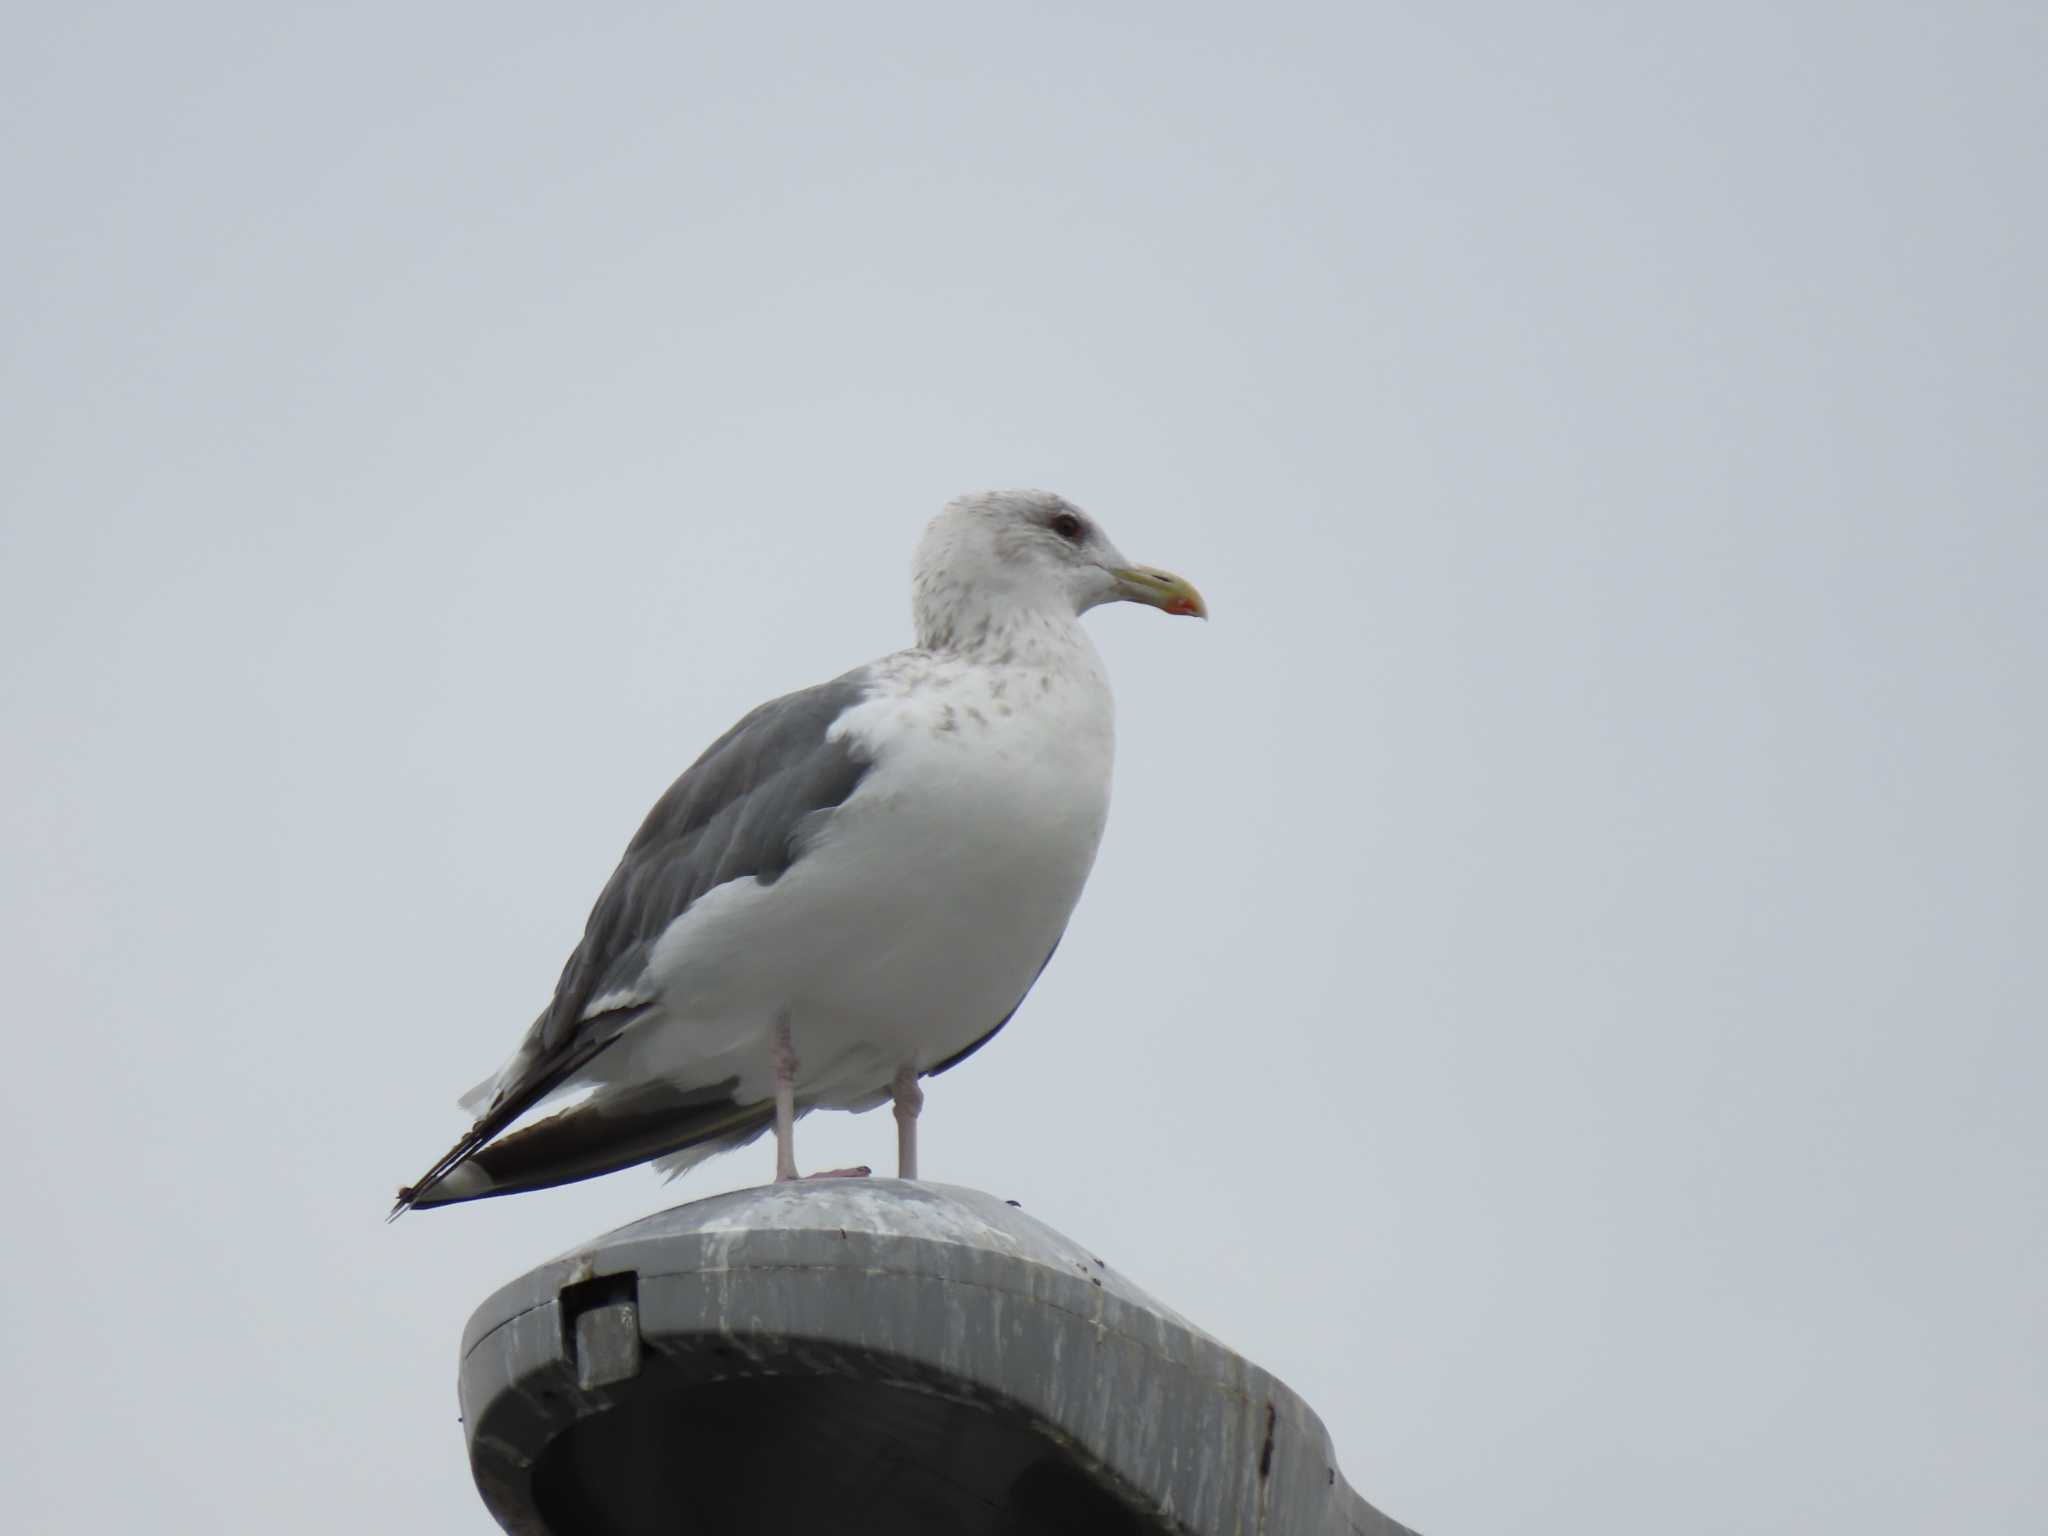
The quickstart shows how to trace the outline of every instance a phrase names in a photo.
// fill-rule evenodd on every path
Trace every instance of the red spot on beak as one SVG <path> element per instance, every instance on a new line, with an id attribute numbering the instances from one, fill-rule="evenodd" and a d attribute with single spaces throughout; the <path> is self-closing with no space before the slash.
<path id="1" fill-rule="evenodd" d="M 1198 613 L 1197 605 L 1190 599 L 1185 597 L 1176 597 L 1165 606 L 1165 610 L 1169 615 L 1184 616 L 1192 616 Z"/>

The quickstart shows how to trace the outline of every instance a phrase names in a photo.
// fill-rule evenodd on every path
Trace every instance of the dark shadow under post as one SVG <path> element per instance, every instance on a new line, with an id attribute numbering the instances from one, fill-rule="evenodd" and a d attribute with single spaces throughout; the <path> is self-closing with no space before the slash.
<path id="1" fill-rule="evenodd" d="M 1406 1531 L 1349 1489 L 1320 1420 L 1291 1390 L 1140 1291 L 1087 1250 L 1002 1200 L 965 1188 L 890 1180 L 831 1180 L 768 1186 L 694 1202 L 632 1224 L 501 1289 L 473 1315 L 463 1341 L 459 1388 L 474 1477 L 493 1516 L 518 1536 L 676 1536 L 683 1532 L 992 1536 L 1223 1536 L 1398 1536 Z"/>

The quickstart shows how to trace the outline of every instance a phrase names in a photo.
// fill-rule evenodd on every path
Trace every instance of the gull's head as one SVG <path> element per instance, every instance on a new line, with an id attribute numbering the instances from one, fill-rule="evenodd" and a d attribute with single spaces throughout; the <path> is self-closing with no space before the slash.
<path id="1" fill-rule="evenodd" d="M 1169 572 L 1130 563 L 1091 516 L 1064 498 L 1043 490 L 979 492 L 953 500 L 927 527 L 914 561 L 914 602 L 921 643 L 934 643 L 956 630 L 969 610 L 985 615 L 1036 610 L 1076 615 L 1106 602 L 1138 602 L 1173 614 L 1207 618 L 1204 602 L 1192 584 Z"/>

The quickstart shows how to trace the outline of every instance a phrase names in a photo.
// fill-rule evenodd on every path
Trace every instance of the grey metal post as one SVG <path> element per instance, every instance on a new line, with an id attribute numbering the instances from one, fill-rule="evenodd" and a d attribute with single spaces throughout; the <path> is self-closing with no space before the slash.
<path id="1" fill-rule="evenodd" d="M 474 1313 L 463 1340 L 459 1390 L 473 1473 L 492 1515 L 518 1536 L 640 1536 L 644 1533 L 995 1533 L 1398 1536 L 1407 1531 L 1349 1489 L 1320 1420 L 1291 1390 L 1130 1284 L 1089 1251 L 1006 1202 L 968 1188 L 880 1179 L 835 1179 L 763 1187 L 700 1200 L 631 1224 L 504 1287 Z"/>

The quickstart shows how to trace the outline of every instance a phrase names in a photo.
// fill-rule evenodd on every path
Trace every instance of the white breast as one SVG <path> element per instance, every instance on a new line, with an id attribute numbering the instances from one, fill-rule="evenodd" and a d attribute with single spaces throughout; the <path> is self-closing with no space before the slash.
<path id="1" fill-rule="evenodd" d="M 1107 814 L 1113 753 L 1112 702 L 1098 659 L 1077 625 L 1068 645 L 1000 666 L 908 652 L 878 667 L 875 693 L 835 724 L 874 764 L 849 800 L 823 820 L 817 839 L 775 885 L 740 880 L 706 893 L 657 945 L 651 965 L 669 1007 L 600 1061 L 620 1080 L 655 1072 L 693 1085 L 738 1076 L 741 1099 L 772 1093 L 771 1030 L 786 1011 L 800 1062 L 798 1097 L 815 1105 L 852 1107 L 875 1101 L 900 1065 L 926 1071 L 986 1035 L 1021 999 L 1063 930 L 1092 865 Z"/>

